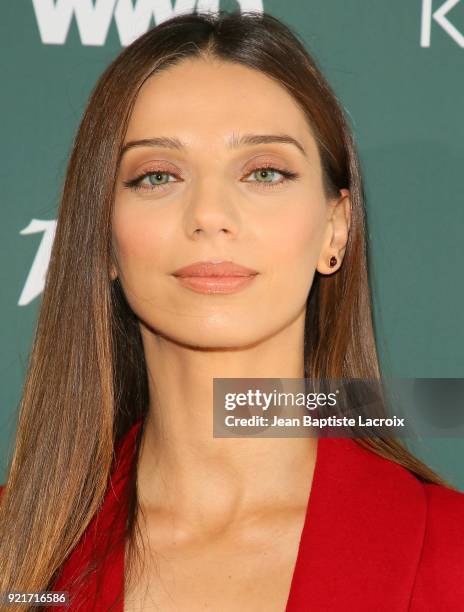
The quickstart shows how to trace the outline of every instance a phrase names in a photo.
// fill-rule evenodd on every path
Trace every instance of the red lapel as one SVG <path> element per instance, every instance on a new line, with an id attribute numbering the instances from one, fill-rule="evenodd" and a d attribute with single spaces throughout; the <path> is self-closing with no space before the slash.
<path id="1" fill-rule="evenodd" d="M 406 611 L 409 604 L 425 531 L 426 515 L 426 503 L 423 485 L 403 467 L 361 447 L 353 439 L 320 438 L 312 487 L 286 612 L 320 611 L 329 612 L 381 612 Z"/>
<path id="2" fill-rule="evenodd" d="M 426 502 L 422 484 L 404 468 L 361 447 L 352 439 L 320 438 L 312 487 L 287 603 L 286 612 L 322 611 L 327 612 L 372 612 L 407 611 L 425 532 Z M 75 602 L 71 610 L 101 610 L 123 612 L 124 555 L 123 534 L 127 510 L 124 492 L 133 458 L 134 443 L 141 421 L 137 421 L 126 435 L 117 453 L 110 484 L 101 510 L 94 518 L 63 568 L 61 575 L 52 590 L 68 590 Z M 104 562 L 79 584 L 73 584 L 72 579 L 79 575 L 96 553 Z M 70 608 L 54 606 L 49 612 L 69 612 Z M 117 545 L 110 551 L 107 544 L 113 540 Z M 102 589 L 97 599 L 97 585 Z"/>

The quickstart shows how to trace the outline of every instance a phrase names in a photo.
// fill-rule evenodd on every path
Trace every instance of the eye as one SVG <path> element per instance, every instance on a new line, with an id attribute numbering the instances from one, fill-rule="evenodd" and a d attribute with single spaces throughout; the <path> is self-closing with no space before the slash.
<path id="1" fill-rule="evenodd" d="M 285 169 L 280 168 L 280 169 L 269 165 L 265 165 L 255 169 L 246 176 L 256 175 L 257 180 L 251 181 L 246 181 L 260 184 L 266 188 L 271 187 L 276 187 L 289 180 L 294 180 L 298 178 L 298 174 Z M 279 181 L 272 180 L 276 174 L 280 174 L 284 179 Z"/>
<path id="2" fill-rule="evenodd" d="M 135 191 L 140 190 L 146 190 L 150 191 L 158 189 L 163 189 L 165 185 L 172 181 L 165 181 L 163 178 L 176 175 L 170 172 L 158 170 L 152 170 L 143 173 L 132 180 L 122 182 L 127 187 Z M 149 179 L 147 183 L 144 183 L 145 179 Z"/>
<path id="3" fill-rule="evenodd" d="M 124 186 L 136 191 L 140 190 L 151 191 L 160 190 L 164 189 L 167 184 L 176 181 L 165 180 L 166 177 L 171 177 L 180 178 L 175 174 L 167 171 L 159 170 L 149 170 L 132 179 L 127 181 L 123 181 Z M 299 176 L 297 173 L 281 168 L 268 165 L 264 165 L 252 170 L 247 176 L 257 175 L 258 179 L 250 181 L 244 181 L 255 183 L 267 188 L 277 187 L 288 180 L 296 180 Z M 276 174 L 280 174 L 283 179 L 276 181 L 272 179 Z"/>

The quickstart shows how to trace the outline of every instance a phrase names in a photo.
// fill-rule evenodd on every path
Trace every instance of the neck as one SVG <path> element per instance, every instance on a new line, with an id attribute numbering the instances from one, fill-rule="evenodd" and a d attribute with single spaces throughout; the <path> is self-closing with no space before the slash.
<path id="1" fill-rule="evenodd" d="M 215 350 L 193 348 L 173 342 L 141 327 L 148 372 L 150 401 L 138 466 L 138 491 L 140 504 L 148 511 L 173 513 L 197 529 L 230 525 L 249 513 L 258 510 L 306 506 L 316 456 L 317 440 L 313 438 L 252 438 L 213 438 L 213 378 L 300 378 L 304 377 L 303 346 L 304 317 L 300 316 L 288 327 L 262 342 L 249 347 Z"/>

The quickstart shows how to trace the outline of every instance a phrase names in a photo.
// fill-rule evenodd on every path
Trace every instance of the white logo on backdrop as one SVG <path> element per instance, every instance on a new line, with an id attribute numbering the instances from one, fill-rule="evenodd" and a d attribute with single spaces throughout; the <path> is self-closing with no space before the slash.
<path id="1" fill-rule="evenodd" d="M 420 43 L 421 47 L 430 47 L 431 43 L 431 37 L 432 19 L 461 47 L 464 47 L 464 36 L 455 26 L 450 20 L 447 15 L 453 8 L 461 2 L 461 0 L 448 0 L 433 12 L 433 0 L 422 0 L 421 36 Z"/>
<path id="2" fill-rule="evenodd" d="M 127 46 L 151 27 L 151 20 L 158 24 L 176 15 L 196 11 L 218 12 L 220 0 L 177 0 L 172 5 L 172 0 L 113 0 L 32 0 L 41 39 L 43 43 L 61 45 L 65 44 L 74 14 L 82 45 L 101 46 L 105 44 L 113 15 L 121 46 Z M 254 11 L 263 12 L 263 0 L 237 0 L 241 11 Z"/>
<path id="3" fill-rule="evenodd" d="M 44 220 L 32 219 L 28 226 L 19 232 L 23 235 L 43 232 L 43 236 L 37 251 L 17 305 L 23 306 L 28 304 L 39 295 L 44 289 L 46 273 L 48 268 L 56 227 L 56 220 Z"/>

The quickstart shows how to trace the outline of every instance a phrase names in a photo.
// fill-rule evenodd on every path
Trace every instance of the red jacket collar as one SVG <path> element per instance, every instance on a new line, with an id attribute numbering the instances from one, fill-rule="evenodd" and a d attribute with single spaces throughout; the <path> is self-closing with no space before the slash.
<path id="1" fill-rule="evenodd" d="M 286 612 L 301 612 L 308 609 L 339 612 L 342 601 L 344 611 L 369 612 L 374 609 L 387 611 L 407 609 L 418 564 L 425 530 L 426 502 L 422 484 L 404 468 L 361 447 L 352 439 L 320 438 L 311 491 L 287 604 Z M 52 590 L 67 590 L 75 599 L 74 609 L 112 610 L 123 612 L 122 599 L 114 605 L 116 595 L 123 597 L 124 567 L 124 553 L 123 536 L 127 512 L 125 491 L 135 448 L 135 439 L 141 424 L 139 420 L 127 433 L 116 454 L 110 482 L 101 510 L 94 518 L 68 560 Z M 104 561 L 79 583 L 73 583 L 96 555 Z M 112 541 L 118 543 L 114 548 L 108 548 Z M 49 612 L 58 612 L 56 606 Z M 97 597 L 97 586 L 101 589 Z"/>
<path id="2" fill-rule="evenodd" d="M 319 438 L 317 459 L 306 517 L 286 612 L 299 612 L 310 609 L 334 612 L 355 610 L 359 612 L 407 610 L 419 561 L 426 524 L 426 501 L 423 485 L 403 467 L 364 448 L 351 439 Z"/>

